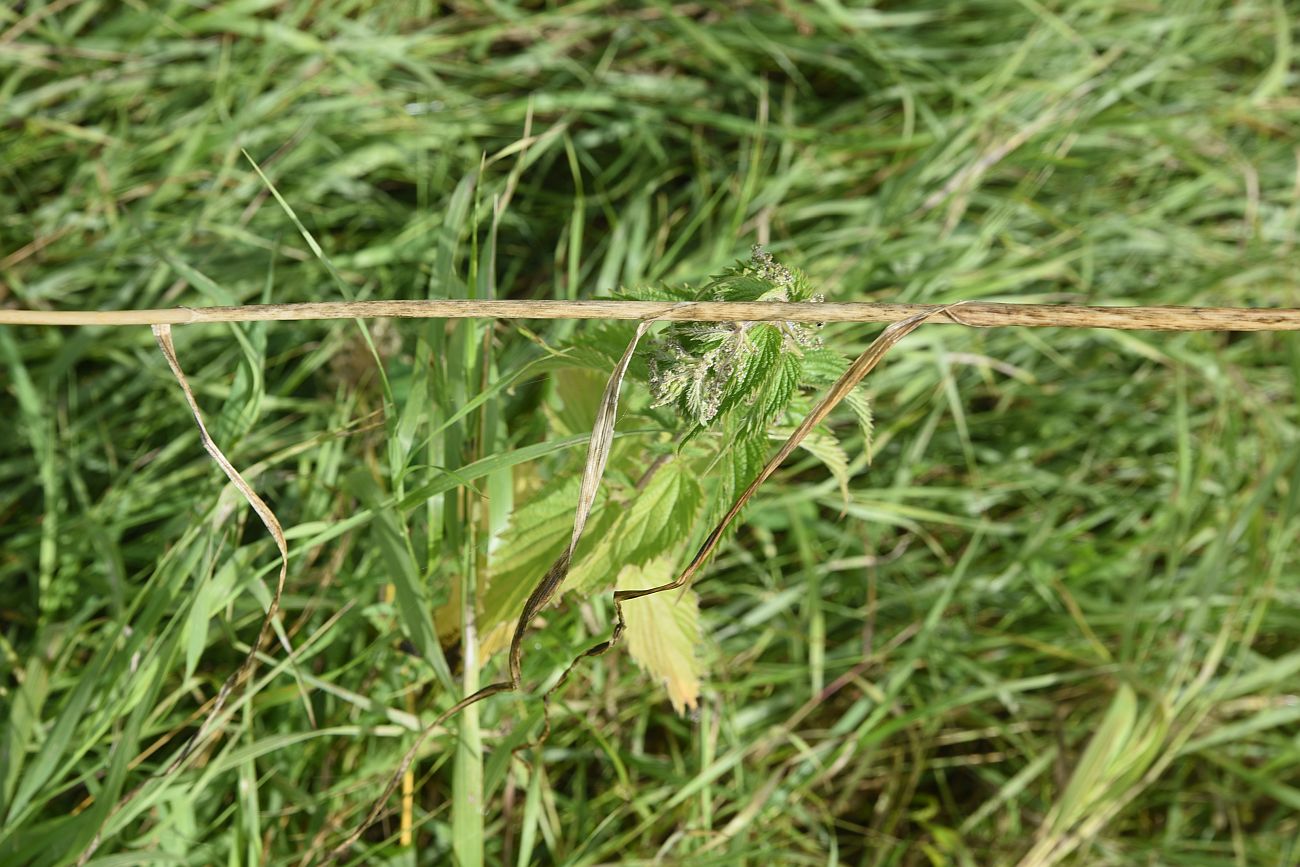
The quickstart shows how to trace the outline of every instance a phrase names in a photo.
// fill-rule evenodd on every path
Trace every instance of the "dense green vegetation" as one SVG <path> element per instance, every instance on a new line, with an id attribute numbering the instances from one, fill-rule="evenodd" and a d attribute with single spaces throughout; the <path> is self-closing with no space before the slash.
<path id="1" fill-rule="evenodd" d="M 653 583 L 694 550 L 736 485 L 879 326 L 827 326 L 811 362 L 793 338 L 768 342 L 791 370 L 725 406 L 726 383 L 705 377 L 695 400 L 664 377 L 732 336 L 700 331 L 648 339 L 630 370 L 609 469 L 567 592 L 527 637 L 523 694 L 493 696 L 435 733 L 385 815 L 350 853 L 355 863 L 1300 864 L 1300 450 L 1297 439 L 1300 343 L 1294 336 L 969 328 L 929 324 L 910 336 L 864 384 L 856 407 L 847 406 L 761 490 L 689 597 L 651 599 L 634 641 L 580 666 L 553 702 L 550 739 L 537 750 L 542 690 L 611 627 L 610 587 Z M 1300 306 L 1300 109 L 1293 12 L 1279 2 L 1133 4 L 1096 2 L 637 4 L 270 2 L 123 4 L 89 0 L 0 8 L 0 306 L 103 309 L 362 298 L 580 298 L 703 287 L 760 243 L 830 300 L 989 300 Z M 209 458 L 149 328 L 0 328 L 0 864 L 69 864 L 104 830 L 91 864 L 302 864 L 318 860 L 362 819 L 422 723 L 502 672 L 511 616 L 563 544 L 599 393 L 632 328 L 598 323 L 377 321 L 178 327 L 176 347 L 215 439 L 281 518 L 291 553 L 282 617 L 253 678 L 213 722 L 221 732 L 177 773 L 158 777 L 250 648 L 278 569 L 273 541 Z"/>

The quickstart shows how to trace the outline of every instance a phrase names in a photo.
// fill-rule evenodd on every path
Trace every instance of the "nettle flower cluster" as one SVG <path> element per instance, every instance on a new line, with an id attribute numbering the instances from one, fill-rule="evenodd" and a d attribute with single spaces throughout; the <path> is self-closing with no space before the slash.
<path id="1" fill-rule="evenodd" d="M 806 351 L 822 348 L 815 328 L 798 322 L 675 323 L 661 333 L 649 360 L 650 384 L 655 406 L 676 405 L 683 414 L 702 427 L 742 401 L 751 405 L 761 398 L 766 380 L 784 357 L 800 358 Z M 701 288 L 675 300 L 821 302 L 824 296 L 813 291 L 805 274 L 776 262 L 770 253 L 755 245 L 750 261 L 738 263 Z M 669 294 L 680 297 L 688 292 L 665 290 Z"/>

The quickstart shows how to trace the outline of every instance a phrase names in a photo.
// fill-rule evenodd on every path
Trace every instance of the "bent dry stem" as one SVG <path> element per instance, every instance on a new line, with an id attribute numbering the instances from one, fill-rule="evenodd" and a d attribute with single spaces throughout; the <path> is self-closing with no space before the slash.
<path id="1" fill-rule="evenodd" d="M 156 341 L 181 389 L 198 429 L 203 447 L 258 516 L 274 540 L 280 560 L 277 582 L 257 635 L 243 661 L 222 685 L 209 712 L 194 735 L 184 744 L 159 776 L 167 777 L 179 770 L 192 755 L 215 734 L 213 724 L 219 717 L 231 695 L 251 674 L 256 664 L 258 653 L 269 637 L 279 609 L 286 581 L 289 555 L 286 539 L 281 524 L 270 508 L 233 465 L 210 436 L 194 393 L 179 362 L 171 335 L 171 325 L 155 324 L 152 329 Z M 113 816 L 142 792 L 149 781 L 145 781 L 121 798 L 104 819 L 105 826 Z M 78 859 L 78 865 L 85 864 L 98 848 L 102 833 L 102 826 Z"/>

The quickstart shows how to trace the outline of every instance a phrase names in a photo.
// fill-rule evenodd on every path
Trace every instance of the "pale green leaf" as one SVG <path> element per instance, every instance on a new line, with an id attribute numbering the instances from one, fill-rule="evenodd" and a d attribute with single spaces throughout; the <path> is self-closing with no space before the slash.
<path id="1" fill-rule="evenodd" d="M 550 375 L 554 393 L 554 404 L 546 408 L 547 416 L 556 435 L 569 435 L 591 431 L 598 412 L 603 389 L 608 375 L 606 371 L 599 372 L 583 368 L 570 367 L 556 370 Z"/>
<path id="2" fill-rule="evenodd" d="M 848 369 L 849 361 L 837 351 L 822 346 L 804 350 L 801 362 L 803 383 L 822 386 L 830 385 L 837 381 Z M 871 460 L 871 449 L 874 421 L 869 399 L 860 390 L 853 390 L 845 396 L 844 403 L 853 413 L 863 434 L 868 464 Z"/>
<path id="3" fill-rule="evenodd" d="M 702 500 L 700 483 L 681 459 L 674 459 L 662 465 L 643 490 L 638 493 L 617 526 L 620 556 L 625 563 L 642 563 L 678 545 L 690 531 Z"/>
<path id="4" fill-rule="evenodd" d="M 497 547 L 491 554 L 486 585 L 480 589 L 479 631 L 486 637 L 493 628 L 503 624 L 513 624 L 522 611 L 524 603 L 538 581 L 565 548 L 573 532 L 573 516 L 578 496 L 579 478 L 574 476 L 549 485 L 514 511 Z M 598 534 L 601 527 L 601 509 L 599 497 L 589 520 Z"/>
<path id="5" fill-rule="evenodd" d="M 805 381 L 815 385 L 831 385 L 842 376 L 848 368 L 849 360 L 835 350 L 824 347 L 817 347 L 804 350 L 802 361 Z"/>
<path id="6" fill-rule="evenodd" d="M 663 684 L 674 708 L 679 714 L 696 708 L 698 702 L 701 668 L 696 649 L 699 643 L 698 600 L 693 591 L 682 594 L 671 592 L 659 593 L 623 603 L 626 625 L 625 642 L 633 659 L 657 682 Z M 649 588 L 667 583 L 674 578 L 675 558 L 666 555 L 642 566 L 628 565 L 619 572 L 617 588 L 627 590 Z"/>
<path id="7" fill-rule="evenodd" d="M 689 533 L 696 519 L 703 497 L 700 483 L 681 459 L 674 459 L 660 466 L 644 489 L 605 527 L 587 535 L 597 540 L 589 552 L 580 552 L 566 580 L 566 587 L 586 591 L 608 586 L 624 565 L 643 563 L 679 545 Z"/>
<path id="8" fill-rule="evenodd" d="M 610 531 L 602 533 L 588 533 L 588 538 L 596 539 L 590 550 L 576 559 L 571 567 L 561 591 L 572 590 L 588 592 L 603 586 L 608 586 L 616 575 L 621 562 L 618 558 L 618 519 L 610 523 Z"/>

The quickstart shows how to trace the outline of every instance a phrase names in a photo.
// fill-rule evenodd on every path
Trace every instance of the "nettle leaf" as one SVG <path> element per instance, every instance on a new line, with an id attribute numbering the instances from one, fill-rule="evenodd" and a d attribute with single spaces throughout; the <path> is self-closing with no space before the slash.
<path id="1" fill-rule="evenodd" d="M 745 273 L 742 269 L 742 273 L 725 273 L 713 279 L 706 289 L 718 300 L 739 301 L 749 301 L 766 300 L 777 288 L 768 280 L 755 273 Z M 739 263 L 738 268 L 747 269 L 745 265 Z"/>
<path id="2" fill-rule="evenodd" d="M 538 370 L 570 368 L 584 368 L 595 371 L 607 377 L 610 370 L 617 365 L 636 328 L 636 324 L 623 321 L 609 321 L 597 323 L 583 329 L 579 335 L 555 349 L 553 358 L 538 365 Z"/>
<path id="3" fill-rule="evenodd" d="M 625 638 L 630 654 L 647 673 L 664 686 L 675 711 L 680 714 L 696 709 L 700 690 L 701 665 L 697 653 L 700 635 L 698 600 L 694 592 L 688 591 L 682 595 L 675 593 L 660 593 L 622 603 L 626 626 Z M 647 588 L 665 584 L 675 577 L 676 557 L 663 556 L 641 566 L 631 565 L 624 567 L 618 575 L 617 588 L 629 590 Z"/>
<path id="4" fill-rule="evenodd" d="M 714 276 L 704 288 L 705 293 L 720 301 L 821 301 L 821 296 L 815 292 L 806 275 L 800 270 L 787 267 L 779 263 L 759 245 L 754 245 L 749 261 L 739 261 L 719 275 Z"/>
<path id="5" fill-rule="evenodd" d="M 838 438 L 828 431 L 822 430 L 815 430 L 808 433 L 798 446 L 816 457 L 830 472 L 839 485 L 841 496 L 846 504 L 850 501 L 849 487 L 849 459 Z M 794 428 L 772 429 L 769 435 L 772 439 L 783 443 L 793 432 Z"/>
<path id="6" fill-rule="evenodd" d="M 779 328 L 764 324 L 752 326 L 746 335 L 748 350 L 742 364 L 738 368 L 731 384 L 724 393 L 719 409 L 719 414 L 726 414 L 750 398 L 766 381 L 778 362 L 785 339 Z"/>
<path id="7" fill-rule="evenodd" d="M 728 445 L 719 458 L 716 471 L 719 481 L 715 499 L 715 509 L 719 514 L 725 511 L 736 498 L 756 477 L 766 463 L 768 451 L 766 437 L 741 436 L 735 439 Z"/>
<path id="8" fill-rule="evenodd" d="M 715 405 L 719 391 L 718 385 L 721 379 L 707 360 L 702 360 L 695 365 L 682 390 L 681 399 L 688 415 L 706 424 L 716 413 Z"/>
<path id="9" fill-rule="evenodd" d="M 870 400 L 861 391 L 852 391 L 845 396 L 844 402 L 854 414 L 858 422 L 863 438 L 863 444 L 868 465 L 872 462 L 873 450 L 874 418 Z"/>
<path id="10" fill-rule="evenodd" d="M 816 347 L 804 351 L 802 360 L 805 382 L 816 385 L 831 385 L 842 376 L 848 368 L 849 361 L 837 351 L 824 347 Z"/>
<path id="11" fill-rule="evenodd" d="M 690 531 L 702 501 L 702 493 L 699 481 L 685 466 L 685 461 L 671 460 L 659 468 L 646 486 L 632 503 L 616 528 L 620 538 L 619 552 L 626 562 L 642 563 L 681 543 Z"/>
<path id="12" fill-rule="evenodd" d="M 553 371 L 550 378 L 554 392 L 554 405 L 546 404 L 544 410 L 555 434 L 561 436 L 590 432 L 600 405 L 607 374 L 584 368 L 566 367 Z"/>
<path id="13" fill-rule="evenodd" d="M 803 351 L 802 370 L 803 382 L 810 385 L 825 386 L 835 383 L 848 370 L 849 360 L 834 350 L 822 346 Z M 872 457 L 872 440 L 874 429 L 874 419 L 869 400 L 863 392 L 855 390 L 844 397 L 844 403 L 854 413 L 863 435 L 868 464 Z"/>
<path id="14" fill-rule="evenodd" d="M 561 591 L 573 590 L 583 593 L 591 592 L 609 585 L 623 564 L 619 561 L 618 542 L 617 534 L 619 521 L 615 519 L 611 523 L 607 531 L 600 534 L 594 534 L 588 531 L 587 536 L 596 539 L 589 552 L 572 564 Z"/>
<path id="15" fill-rule="evenodd" d="M 575 504 L 578 498 L 579 477 L 574 476 L 548 486 L 523 505 L 515 509 L 497 547 L 490 556 L 487 582 L 480 592 L 479 630 L 483 636 L 484 653 L 490 653 L 505 645 L 491 632 L 498 627 L 511 628 L 523 609 L 524 603 L 536 584 L 567 545 L 573 529 Z M 603 509 L 599 497 L 589 519 L 589 532 L 600 530 Z"/>
<path id="16" fill-rule="evenodd" d="M 797 322 L 763 323 L 741 322 L 733 323 L 672 323 L 660 333 L 648 363 L 654 406 L 674 405 L 699 427 L 710 426 L 718 417 L 757 400 L 756 430 L 762 428 L 778 415 L 802 379 L 801 354 L 820 348 L 814 330 Z M 720 301 L 817 301 L 805 276 L 776 262 L 757 246 L 749 262 L 741 262 L 712 278 L 698 295 Z"/>
<path id="17" fill-rule="evenodd" d="M 673 459 L 659 467 L 650 481 L 618 515 L 601 535 L 589 554 L 578 560 L 569 572 L 565 585 L 580 590 L 593 590 L 610 584 L 624 565 L 644 563 L 678 546 L 691 531 L 703 500 L 700 483 L 681 459 Z"/>
<path id="18" fill-rule="evenodd" d="M 620 288 L 615 294 L 628 300 L 678 302 L 699 300 L 701 294 L 700 288 L 683 285 L 678 287 L 664 284 L 653 286 L 631 287 Z"/>
<path id="19" fill-rule="evenodd" d="M 754 410 L 747 418 L 745 424 L 749 430 L 764 431 L 783 413 L 798 389 L 802 374 L 802 363 L 799 357 L 790 352 L 782 355 L 771 371 L 755 404 Z"/>
<path id="20" fill-rule="evenodd" d="M 687 416 L 701 425 L 708 425 L 718 414 L 729 391 L 734 390 L 746 371 L 752 351 L 752 345 L 746 334 L 747 329 L 736 324 L 703 324 L 693 323 L 675 327 L 664 335 L 648 362 L 651 390 L 655 398 L 655 406 L 674 404 Z"/>

